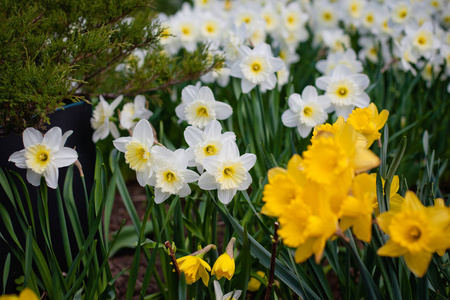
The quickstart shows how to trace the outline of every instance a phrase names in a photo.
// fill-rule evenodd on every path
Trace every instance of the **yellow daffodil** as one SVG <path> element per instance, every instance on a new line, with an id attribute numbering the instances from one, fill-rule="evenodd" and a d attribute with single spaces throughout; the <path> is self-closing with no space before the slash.
<path id="1" fill-rule="evenodd" d="M 390 198 L 389 200 L 390 206 L 389 210 L 393 212 L 400 211 L 404 198 L 397 193 L 399 188 L 399 178 L 396 174 L 392 180 L 390 188 Z M 371 178 L 372 193 L 372 203 L 376 217 L 380 214 L 379 209 L 379 204 L 377 199 L 376 188 L 376 173 L 370 174 Z M 384 194 L 384 190 L 385 180 L 381 177 L 383 189 Z"/>
<path id="2" fill-rule="evenodd" d="M 340 228 L 344 231 L 353 226 L 353 232 L 361 241 L 370 242 L 371 238 L 371 231 L 373 207 L 373 185 L 372 178 L 368 173 L 363 173 L 356 176 L 352 184 L 352 195 L 347 197 L 342 206 L 342 217 L 340 221 Z"/>
<path id="3" fill-rule="evenodd" d="M 248 291 L 253 292 L 258 291 L 261 285 L 261 281 L 253 277 L 251 277 L 248 284 L 247 289 Z M 257 274 L 262 278 L 265 280 L 266 279 L 265 274 L 263 271 L 257 271 Z"/>
<path id="4" fill-rule="evenodd" d="M 265 203 L 261 211 L 264 214 L 271 216 L 278 217 L 295 198 L 300 192 L 306 181 L 303 173 L 302 172 L 302 159 L 299 155 L 295 155 L 288 161 L 287 170 L 279 167 L 269 170 L 268 174 L 269 182 L 264 188 L 263 195 L 263 200 Z"/>
<path id="5" fill-rule="evenodd" d="M 347 122 L 355 128 L 358 133 L 360 133 L 366 137 L 368 141 L 366 147 L 367 149 L 372 145 L 374 141 L 379 139 L 382 136 L 379 130 L 383 128 L 387 120 L 389 113 L 387 110 L 384 110 L 379 113 L 377 108 L 374 103 L 370 103 L 369 107 L 363 108 L 355 108 L 349 116 Z"/>
<path id="6" fill-rule="evenodd" d="M 358 173 L 372 169 L 380 164 L 380 159 L 372 152 L 357 144 L 357 134 L 352 125 L 345 124 L 334 134 L 325 134 L 315 138 L 313 142 L 303 154 L 303 164 L 305 172 L 307 178 L 321 184 L 331 184 L 335 185 L 342 181 L 346 182 L 353 177 L 355 173 Z"/>
<path id="7" fill-rule="evenodd" d="M 318 264 L 322 256 L 326 241 L 334 235 L 338 228 L 337 223 L 337 216 L 332 212 L 326 191 L 314 182 L 310 182 L 304 192 L 287 206 L 283 213 L 279 218 L 281 228 L 278 231 L 279 235 L 283 240 L 284 244 L 290 247 L 296 247 L 295 259 L 297 263 L 303 262 L 315 253 L 315 260 Z"/>
<path id="8" fill-rule="evenodd" d="M 228 245 L 227 244 L 226 252 L 219 256 L 215 263 L 214 264 L 211 273 L 211 275 L 216 275 L 217 279 L 219 280 L 223 277 L 227 278 L 229 281 L 233 277 L 235 269 L 234 254 L 234 244 L 236 239 L 233 237 L 230 241 Z"/>
<path id="9" fill-rule="evenodd" d="M 189 284 L 193 284 L 201 278 L 203 283 L 208 286 L 209 279 L 210 277 L 207 271 L 211 271 L 211 268 L 207 262 L 202 259 L 205 253 L 206 253 L 212 248 L 216 247 L 213 245 L 209 245 L 204 248 L 190 255 L 182 257 L 177 259 L 177 263 L 181 272 L 185 273 L 186 283 Z"/>
<path id="10" fill-rule="evenodd" d="M 41 299 L 31 290 L 32 289 L 26 288 L 18 295 L 6 295 L 0 296 L 0 300 L 37 300 Z"/>
<path id="11" fill-rule="evenodd" d="M 437 206 L 431 207 L 424 207 L 420 201 L 414 193 L 408 191 L 405 196 L 405 200 L 402 205 L 400 211 L 396 212 L 389 211 L 381 214 L 377 219 L 378 223 L 383 231 L 387 233 L 390 237 L 386 244 L 378 250 L 377 255 L 393 257 L 403 256 L 409 269 L 418 277 L 423 277 L 427 271 L 433 253 L 438 250 L 450 248 L 450 237 L 445 231 L 450 219 L 446 208 Z"/>
<path id="12" fill-rule="evenodd" d="M 443 210 L 447 212 L 447 220 L 448 220 L 447 224 L 445 224 L 443 228 L 445 233 L 450 240 L 450 208 L 445 206 L 444 200 L 442 198 L 438 198 L 436 199 L 435 200 L 435 207 L 441 208 Z M 437 250 L 438 255 L 442 256 L 445 254 L 446 250 L 445 246 L 444 248 L 438 249 Z"/>

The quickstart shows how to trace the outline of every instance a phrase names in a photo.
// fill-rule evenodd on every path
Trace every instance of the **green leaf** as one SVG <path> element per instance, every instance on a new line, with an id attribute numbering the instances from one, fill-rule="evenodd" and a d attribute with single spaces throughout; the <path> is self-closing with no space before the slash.
<path id="1" fill-rule="evenodd" d="M 8 253 L 5 260 L 3 270 L 3 294 L 7 293 L 6 292 L 6 285 L 8 280 L 9 274 L 10 269 L 11 255 L 12 254 Z"/>
<path id="2" fill-rule="evenodd" d="M 134 226 L 128 225 L 123 227 L 119 234 L 115 233 L 113 235 L 115 240 L 116 240 L 109 250 L 110 252 L 109 257 L 113 257 L 119 250 L 126 248 L 135 248 L 138 242 L 139 237 L 136 233 Z M 147 222 L 145 230 L 145 235 L 149 234 L 149 233 L 153 232 L 153 225 Z"/>
<path id="3" fill-rule="evenodd" d="M 24 275 L 24 285 L 26 288 L 29 284 L 32 268 L 33 255 L 32 254 L 32 246 L 33 240 L 31 227 L 27 229 L 26 238 L 25 254 Z"/>

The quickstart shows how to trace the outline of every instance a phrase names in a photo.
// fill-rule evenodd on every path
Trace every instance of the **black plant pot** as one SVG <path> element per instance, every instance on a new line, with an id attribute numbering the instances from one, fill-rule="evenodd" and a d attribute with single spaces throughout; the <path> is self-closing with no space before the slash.
<path id="1" fill-rule="evenodd" d="M 88 194 L 93 183 L 95 164 L 95 146 L 92 140 L 93 131 L 90 124 L 90 120 L 92 113 L 92 106 L 84 102 L 80 102 L 65 106 L 63 110 L 59 110 L 50 115 L 50 124 L 47 129 L 56 126 L 60 127 L 63 133 L 69 130 L 73 130 L 73 134 L 68 139 L 65 145 L 66 147 L 75 148 L 78 154 L 78 159 L 83 167 Z M 26 179 L 26 169 L 19 169 L 12 163 L 7 161 L 11 154 L 24 148 L 21 135 L 10 135 L 5 137 L 0 137 L 0 167 L 4 170 L 12 170 L 20 174 L 26 183 L 30 196 L 34 212 L 35 219 L 38 220 L 37 207 L 37 188 L 29 184 Z M 51 233 L 54 250 L 63 271 L 67 268 L 64 255 L 56 202 L 57 200 L 55 190 L 48 188 L 48 201 Z M 11 293 L 14 287 L 13 280 L 22 275 L 22 269 L 19 263 L 11 252 L 8 245 L 0 238 L 0 279 L 3 275 L 3 267 L 7 253 L 11 253 L 12 262 L 7 291 Z M 87 223 L 84 191 L 78 170 L 74 167 L 74 175 L 73 186 L 74 198 L 83 225 Z M 0 185 L 0 201 L 12 215 L 13 207 Z M 62 194 L 63 184 L 66 176 L 67 168 L 61 168 L 59 171 L 59 186 Z M 13 243 L 1 219 L 0 222 L 0 231 L 10 243 Z M 19 228 L 19 222 L 12 216 L 14 228 Z M 24 243 L 24 237 L 19 235 L 18 236 Z M 38 243 L 43 243 L 43 239 L 38 239 Z M 86 232 L 87 226 L 82 229 Z M 72 235 L 71 242 L 75 241 Z"/>

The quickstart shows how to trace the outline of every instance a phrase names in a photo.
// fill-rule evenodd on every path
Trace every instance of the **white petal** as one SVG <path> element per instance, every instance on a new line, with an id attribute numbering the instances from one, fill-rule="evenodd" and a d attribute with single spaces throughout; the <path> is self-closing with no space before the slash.
<path id="1" fill-rule="evenodd" d="M 342 116 L 346 120 L 354 108 L 355 107 L 351 105 L 349 106 L 339 106 L 335 105 L 335 111 L 338 116 Z"/>
<path id="2" fill-rule="evenodd" d="M 345 78 L 352 74 L 352 72 L 350 68 L 344 65 L 338 65 L 333 71 L 331 76 L 334 78 L 338 79 Z"/>
<path id="3" fill-rule="evenodd" d="M 204 100 L 204 101 L 208 102 L 215 101 L 215 100 L 214 96 L 210 88 L 205 86 L 200 89 L 198 95 L 198 99 Z"/>
<path id="4" fill-rule="evenodd" d="M 230 75 L 234 77 L 241 78 L 245 77 L 244 76 L 240 65 L 241 61 L 238 61 L 232 65 L 230 71 Z"/>
<path id="5" fill-rule="evenodd" d="M 298 126 L 299 122 L 299 120 L 298 113 L 294 113 L 293 111 L 289 109 L 284 112 L 281 117 L 283 125 L 287 127 L 294 127 Z"/>
<path id="6" fill-rule="evenodd" d="M 246 177 L 237 188 L 237 190 L 244 190 L 248 189 L 251 183 L 252 183 L 252 178 L 251 176 L 247 171 L 246 176 Z"/>
<path id="7" fill-rule="evenodd" d="M 163 159 L 168 162 L 175 162 L 176 160 L 176 156 L 173 151 L 164 147 L 158 146 L 156 146 L 151 148 L 152 152 L 151 154 Z"/>
<path id="8" fill-rule="evenodd" d="M 221 136 L 222 142 L 227 142 L 225 141 L 230 140 L 234 142 L 235 142 L 236 138 L 236 136 L 234 132 L 224 132 L 226 133 L 222 134 L 222 138 Z"/>
<path id="9" fill-rule="evenodd" d="M 132 137 L 121 137 L 113 141 L 113 143 L 116 148 L 120 151 L 124 153 L 126 152 L 126 144 L 128 144 L 132 139 Z"/>
<path id="10" fill-rule="evenodd" d="M 109 122 L 108 125 L 108 127 L 110 131 L 112 136 L 116 139 L 120 137 L 120 134 L 115 123 L 111 122 Z"/>
<path id="11" fill-rule="evenodd" d="M 181 197 L 185 197 L 191 194 L 191 190 L 188 184 L 184 184 L 180 190 L 179 189 L 178 195 Z"/>
<path id="12" fill-rule="evenodd" d="M 191 170 L 183 170 L 182 175 L 183 173 L 184 179 L 184 181 L 187 183 L 195 182 L 195 181 L 199 180 L 200 175 L 199 175 L 195 172 Z"/>
<path id="13" fill-rule="evenodd" d="M 63 147 L 66 142 L 68 138 L 73 132 L 72 130 L 69 130 L 65 132 L 62 136 L 62 138 L 61 142 L 60 147 Z"/>
<path id="14" fill-rule="evenodd" d="M 40 186 L 40 180 L 42 176 L 41 174 L 36 173 L 30 169 L 27 169 L 26 177 L 28 182 L 32 185 L 35 186 Z"/>
<path id="15" fill-rule="evenodd" d="M 310 127 L 302 123 L 300 123 L 297 128 L 299 133 L 302 138 L 306 138 L 310 133 L 312 129 L 312 127 Z"/>
<path id="16" fill-rule="evenodd" d="M 314 86 L 308 85 L 302 92 L 302 100 L 305 102 L 316 102 L 318 95 L 316 88 Z"/>
<path id="17" fill-rule="evenodd" d="M 186 109 L 186 105 L 185 104 L 181 104 L 179 105 L 175 108 L 175 112 L 178 118 L 182 120 L 186 120 L 185 109 Z"/>
<path id="18" fill-rule="evenodd" d="M 221 202 L 226 205 L 227 204 L 229 204 L 235 195 L 237 190 L 236 189 L 232 189 L 224 190 L 219 189 L 218 192 L 218 197 Z"/>
<path id="19" fill-rule="evenodd" d="M 59 149 L 59 151 L 55 153 L 53 158 L 53 162 L 57 168 L 64 167 L 68 166 L 72 164 L 76 161 L 78 157 L 77 152 L 73 149 L 66 147 L 64 147 Z"/>
<path id="20" fill-rule="evenodd" d="M 58 170 L 56 166 L 52 164 L 49 164 L 43 174 L 45 178 L 47 186 L 53 189 L 56 189 L 58 185 L 58 174 L 59 176 Z"/>
<path id="21" fill-rule="evenodd" d="M 263 83 L 262 81 L 261 87 L 266 89 L 268 90 L 272 90 L 275 86 L 277 82 L 277 78 L 276 78 L 275 74 L 271 73 L 273 74 L 269 74 L 267 78 Z"/>
<path id="22" fill-rule="evenodd" d="M 42 143 L 48 146 L 49 148 L 54 149 L 59 149 L 62 139 L 62 132 L 61 128 L 57 127 L 52 127 L 49 131 L 48 130 L 43 138 Z"/>
<path id="23" fill-rule="evenodd" d="M 318 78 L 317 78 L 315 82 L 316 87 L 322 90 L 326 90 L 328 85 L 329 85 L 331 81 L 331 77 L 327 76 L 323 76 Z"/>
<path id="24" fill-rule="evenodd" d="M 236 143 L 232 141 L 228 141 L 224 143 L 223 144 L 223 148 L 222 148 L 220 156 L 224 157 L 224 159 L 229 160 L 231 160 L 239 158 L 240 155 L 239 150 Z"/>
<path id="25" fill-rule="evenodd" d="M 255 154 L 249 153 L 245 153 L 247 154 L 242 155 L 239 160 L 240 160 L 244 167 L 246 171 L 250 170 L 254 165 L 256 162 L 256 158 L 257 158 Z"/>
<path id="26" fill-rule="evenodd" d="M 275 72 L 280 70 L 284 68 L 285 66 L 285 65 L 282 59 L 278 58 L 270 58 L 269 60 L 271 64 L 272 68 L 273 71 Z"/>
<path id="27" fill-rule="evenodd" d="M 206 125 L 204 132 L 206 136 L 206 140 L 219 140 L 221 137 L 222 126 L 221 125 L 217 120 L 212 120 L 211 122 Z"/>
<path id="28" fill-rule="evenodd" d="M 301 108 L 302 100 L 300 95 L 296 93 L 293 94 L 288 97 L 288 104 L 290 109 L 294 112 L 299 112 Z"/>
<path id="29" fill-rule="evenodd" d="M 121 94 L 120 96 L 119 96 L 110 104 L 109 108 L 112 113 L 117 107 L 120 103 L 122 101 L 123 97 Z"/>
<path id="30" fill-rule="evenodd" d="M 27 148 L 35 144 L 39 143 L 43 140 L 43 136 L 42 133 L 37 130 L 33 128 L 26 128 L 23 133 L 23 139 L 24 147 Z"/>
<path id="31" fill-rule="evenodd" d="M 367 107 L 370 103 L 370 97 L 364 92 L 362 92 L 358 97 L 354 99 L 354 104 L 358 107 L 362 108 Z"/>
<path id="32" fill-rule="evenodd" d="M 324 109 L 328 108 L 331 104 L 330 98 L 326 96 L 321 95 L 323 96 L 318 96 L 316 100 L 317 105 L 318 104 Z"/>
<path id="33" fill-rule="evenodd" d="M 223 298 L 223 293 L 221 289 L 221 287 L 218 281 L 216 280 L 214 280 L 214 288 L 216 299 L 217 300 L 222 300 Z"/>
<path id="34" fill-rule="evenodd" d="M 200 177 L 198 181 L 198 184 L 201 189 L 206 190 L 213 190 L 218 188 L 218 185 L 216 181 L 214 176 L 207 172 L 204 172 Z"/>
<path id="35" fill-rule="evenodd" d="M 14 152 L 9 158 L 8 161 L 15 163 L 16 167 L 21 168 L 27 168 L 26 161 L 25 153 L 25 149 L 22 149 L 22 150 Z"/>
<path id="36" fill-rule="evenodd" d="M 160 188 L 155 188 L 155 203 L 158 204 L 159 204 L 165 201 L 171 194 L 167 192 L 163 192 Z"/>
<path id="37" fill-rule="evenodd" d="M 241 82 L 241 88 L 243 93 L 247 93 L 251 91 L 256 85 L 256 83 L 253 83 L 244 78 L 243 78 Z"/>
<path id="38" fill-rule="evenodd" d="M 369 86 L 370 82 L 369 78 L 367 75 L 363 74 L 353 74 L 350 78 L 356 82 L 362 90 L 364 90 Z"/>
<path id="39" fill-rule="evenodd" d="M 219 163 L 219 156 L 215 155 L 213 156 L 209 156 L 204 158 L 203 162 L 203 166 L 208 172 L 213 173 L 215 172 Z M 223 150 L 222 148 L 221 152 L 221 154 Z"/>
<path id="40" fill-rule="evenodd" d="M 139 186 L 145 187 L 147 183 L 148 177 L 146 173 L 147 172 L 136 172 L 136 178 L 138 182 L 141 185 Z M 148 169 L 150 169 L 149 167 Z"/>
<path id="41" fill-rule="evenodd" d="M 189 126 L 185 129 L 184 134 L 184 136 L 187 143 L 191 148 L 199 143 L 203 142 L 203 131 L 193 126 Z"/>
<path id="42" fill-rule="evenodd" d="M 103 140 L 104 139 L 108 136 L 109 132 L 109 131 L 108 127 L 106 123 L 104 123 L 96 130 L 95 131 L 93 135 L 93 142 L 95 143 L 101 139 Z"/>
<path id="43" fill-rule="evenodd" d="M 228 118 L 229 117 L 230 117 L 233 112 L 232 108 L 229 104 L 217 101 L 214 104 L 214 110 L 216 114 L 216 118 L 219 120 L 223 120 Z"/>
<path id="44" fill-rule="evenodd" d="M 150 124 L 147 120 L 141 119 L 137 124 L 133 132 L 133 138 L 135 138 L 144 144 L 150 146 L 154 144 L 154 135 L 153 130 Z"/>
<path id="45" fill-rule="evenodd" d="M 153 174 L 149 177 L 148 178 L 146 182 L 146 184 L 154 187 L 156 184 L 156 176 L 154 171 Z"/>
<path id="46" fill-rule="evenodd" d="M 140 109 L 145 108 L 145 105 L 146 101 L 145 96 L 141 95 L 137 95 L 134 100 L 135 110 L 136 108 Z"/>
<path id="47" fill-rule="evenodd" d="M 198 90 L 195 86 L 191 85 L 189 85 L 182 90 L 182 100 L 183 104 L 187 104 L 192 102 L 198 99 L 197 94 L 198 94 Z"/>
<path id="48" fill-rule="evenodd" d="M 252 54 L 253 52 L 248 46 L 242 45 L 244 46 L 240 46 L 238 49 L 239 54 L 243 57 L 247 56 Z"/>

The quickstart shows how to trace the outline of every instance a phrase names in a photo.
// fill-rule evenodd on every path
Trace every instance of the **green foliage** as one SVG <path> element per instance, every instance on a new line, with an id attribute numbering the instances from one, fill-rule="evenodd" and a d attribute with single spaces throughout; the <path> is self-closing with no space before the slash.
<path id="1" fill-rule="evenodd" d="M 148 0 L 135 0 L 113 1 L 106 0 L 84 1 L 1 1 L 0 9 L 0 133 L 20 132 L 27 127 L 41 128 L 50 121 L 48 115 L 64 105 L 76 101 L 84 100 L 89 101 L 93 96 L 101 93 L 134 95 L 160 89 L 190 79 L 195 79 L 221 62 L 221 58 L 217 56 L 207 60 L 207 47 L 202 47 L 194 53 L 187 53 L 181 58 L 170 58 L 163 54 L 158 43 L 162 28 L 153 18 L 155 14 Z M 147 56 L 143 66 L 138 68 L 131 54 L 137 49 L 147 52 Z M 126 64 L 127 72 L 116 72 L 115 68 L 120 64 Z"/>

